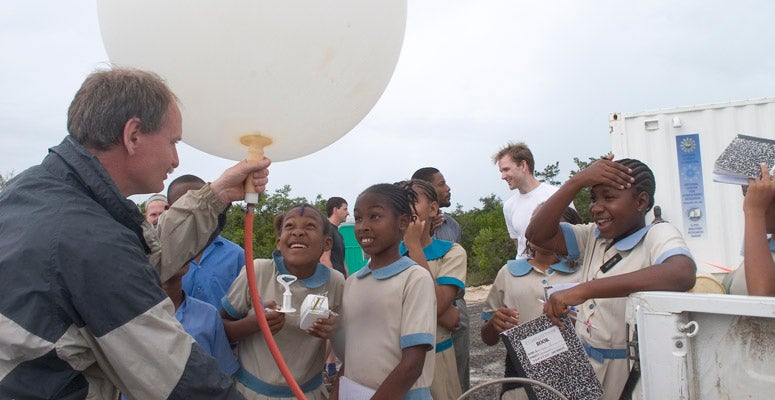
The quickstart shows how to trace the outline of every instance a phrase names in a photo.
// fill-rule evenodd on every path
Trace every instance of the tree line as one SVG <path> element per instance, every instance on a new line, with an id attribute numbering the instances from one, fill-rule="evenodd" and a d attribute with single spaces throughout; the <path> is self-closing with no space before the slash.
<path id="1" fill-rule="evenodd" d="M 508 259 L 513 259 L 516 255 L 515 245 L 509 237 L 503 214 L 503 200 L 494 194 L 479 199 L 480 206 L 465 211 L 459 203 L 449 214 L 455 218 L 461 226 L 462 238 L 461 244 L 468 254 L 468 276 L 466 284 L 472 286 L 492 283 L 498 271 Z M 319 193 L 313 201 L 302 197 L 290 197 L 291 187 L 286 185 L 272 193 L 262 195 L 256 205 L 253 248 L 254 256 L 258 258 L 269 258 L 275 247 L 274 216 L 301 202 L 312 204 L 325 215 L 325 199 Z M 227 212 L 227 222 L 222 232 L 223 236 L 239 244 L 243 244 L 244 232 L 244 204 L 234 203 Z M 541 171 L 535 171 L 535 177 L 544 182 L 557 186 L 561 184 L 559 162 L 547 166 Z M 589 192 L 588 188 L 579 193 L 574 199 L 574 206 L 585 222 L 589 222 Z M 585 161 L 578 158 L 573 159 L 576 168 L 569 172 L 569 178 L 598 159 L 590 157 Z"/>
<path id="2" fill-rule="evenodd" d="M 462 232 L 462 244 L 468 255 L 468 276 L 466 284 L 472 286 L 491 283 L 499 270 L 507 260 L 515 258 L 516 249 L 508 234 L 503 214 L 503 200 L 493 194 L 479 199 L 481 205 L 465 211 L 459 203 L 455 209 L 449 213 L 459 222 Z M 272 193 L 261 195 L 255 208 L 253 251 L 256 258 L 269 258 L 275 247 L 275 234 L 273 222 L 276 215 L 283 212 L 295 204 L 304 203 L 312 204 L 325 215 L 325 199 L 319 193 L 315 199 L 310 200 L 303 197 L 290 197 L 291 185 L 286 185 Z M 245 203 L 234 203 L 226 212 L 226 222 L 220 235 L 242 246 L 244 237 Z M 535 172 L 535 177 L 542 181 L 557 186 L 561 185 L 559 162 L 545 166 L 543 170 Z M 589 221 L 589 189 L 585 188 L 574 199 L 574 205 L 585 223 Z M 590 157 L 585 161 L 578 158 L 573 159 L 576 168 L 570 171 L 568 179 L 599 158 Z M 13 177 L 13 172 L 4 176 L 0 173 L 0 191 L 6 188 Z"/>

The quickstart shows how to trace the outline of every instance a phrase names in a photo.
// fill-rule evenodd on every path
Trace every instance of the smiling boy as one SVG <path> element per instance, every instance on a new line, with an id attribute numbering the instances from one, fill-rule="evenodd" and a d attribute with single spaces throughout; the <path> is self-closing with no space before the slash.
<path id="1" fill-rule="evenodd" d="M 638 160 L 628 159 L 612 161 L 613 155 L 609 155 L 580 171 L 559 188 L 534 215 L 526 233 L 529 241 L 574 260 L 582 260 L 580 284 L 569 289 L 553 293 L 544 306 L 544 311 L 556 324 L 561 325 L 557 317 L 569 313 L 571 305 L 579 308 L 576 329 L 597 375 L 604 387 L 604 400 L 620 399 L 629 375 L 626 342 L 628 332 L 625 318 L 626 296 L 634 292 L 651 290 L 686 291 L 694 285 L 696 267 L 686 244 L 678 230 L 669 223 L 646 224 L 645 215 L 653 207 L 656 185 L 653 173 L 648 166 Z M 593 222 L 586 225 L 571 225 L 559 223 L 562 213 L 578 192 L 585 187 L 591 187 L 591 201 L 589 209 Z M 634 390 L 634 384 L 626 389 Z"/>
<path id="2" fill-rule="evenodd" d="M 298 280 L 291 284 L 292 305 L 297 311 L 286 314 L 275 311 L 266 312 L 266 318 L 276 342 L 291 372 L 308 399 L 325 400 L 327 396 L 321 373 L 325 363 L 326 341 L 336 328 L 336 318 L 333 313 L 326 319 L 320 319 L 310 328 L 305 331 L 299 328 L 299 312 L 302 303 L 308 294 L 324 295 L 328 297 L 330 310 L 337 314 L 341 312 L 344 278 L 342 274 L 319 263 L 320 255 L 331 246 L 327 220 L 311 205 L 303 204 L 293 207 L 277 220 L 279 236 L 272 259 L 255 259 L 253 264 L 258 289 L 265 307 L 282 302 L 284 288 L 277 280 L 277 276 L 288 274 L 296 276 Z M 250 296 L 244 268 L 223 299 L 221 313 L 229 340 L 238 343 L 236 348 L 242 367 L 235 375 L 241 392 L 249 399 L 279 399 L 293 396 L 274 360 L 258 326 Z"/>

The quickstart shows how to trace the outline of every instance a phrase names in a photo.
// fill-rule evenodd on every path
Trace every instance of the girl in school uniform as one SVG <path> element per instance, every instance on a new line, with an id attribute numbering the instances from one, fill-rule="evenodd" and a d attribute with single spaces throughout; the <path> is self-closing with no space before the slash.
<path id="1" fill-rule="evenodd" d="M 277 280 L 278 275 L 291 274 L 299 279 L 291 284 L 293 313 L 285 314 L 275 311 L 266 311 L 266 318 L 279 349 L 293 376 L 309 400 L 325 400 L 327 396 L 321 373 L 325 365 L 326 341 L 336 328 L 336 317 L 333 313 L 326 319 L 319 319 L 306 331 L 300 329 L 299 315 L 302 302 L 308 294 L 327 295 L 330 310 L 337 314 L 341 310 L 344 281 L 342 274 L 319 263 L 320 256 L 331 247 L 327 219 L 316 209 L 307 203 L 293 207 L 275 221 L 278 233 L 277 246 L 272 259 L 256 259 L 253 264 L 258 290 L 266 308 L 282 303 L 285 288 Z M 258 326 L 250 297 L 246 274 L 244 268 L 223 298 L 221 311 L 227 335 L 232 343 L 237 343 L 236 351 L 243 367 L 234 375 L 241 393 L 248 399 L 286 399 L 294 396 L 274 361 Z"/>
<path id="2" fill-rule="evenodd" d="M 610 154 L 574 175 L 549 198 L 533 218 L 526 231 L 528 241 L 557 252 L 573 260 L 582 260 L 581 283 L 569 289 L 552 294 L 544 306 L 544 311 L 557 325 L 562 325 L 558 317 L 569 312 L 570 305 L 579 307 L 576 328 L 598 378 L 604 386 L 604 399 L 620 399 L 629 375 L 626 344 L 627 334 L 625 317 L 626 297 L 633 292 L 658 290 L 669 291 L 687 291 L 694 285 L 696 267 L 688 248 L 679 231 L 669 223 L 646 224 L 645 217 L 654 204 L 655 180 L 652 172 L 643 162 L 631 159 L 613 160 Z M 593 222 L 586 225 L 571 225 L 559 222 L 561 214 L 579 191 L 590 186 L 591 201 L 589 209 Z"/>
<path id="3" fill-rule="evenodd" d="M 416 218 L 409 225 L 399 251 L 430 272 L 435 281 L 436 311 L 437 324 L 436 333 L 434 378 L 431 388 L 431 394 L 434 399 L 457 399 L 461 394 L 461 387 L 458 376 L 452 337 L 452 333 L 459 321 L 459 311 L 453 304 L 454 300 L 463 296 L 465 292 L 465 283 L 467 268 L 467 256 L 465 251 L 458 243 L 434 239 L 431 233 L 432 221 L 439 211 L 439 204 L 436 190 L 430 183 L 420 180 L 411 180 L 398 183 L 403 189 L 414 191 L 416 199 L 413 205 Z"/>
<path id="4" fill-rule="evenodd" d="M 555 252 L 528 242 L 526 247 L 528 257 L 509 261 L 499 271 L 492 285 L 481 316 L 485 322 L 481 328 L 481 337 L 484 343 L 491 346 L 501 343 L 500 333 L 521 323 L 529 321 L 543 314 L 543 307 L 542 303 L 545 299 L 545 290 L 553 285 L 579 282 L 579 267 L 576 263 L 560 260 Z M 501 399 L 516 400 L 527 400 L 528 396 L 520 384 L 510 383 L 503 385 Z M 560 220 L 574 224 L 581 223 L 581 218 L 573 208 L 567 207 Z M 510 358 L 506 355 L 504 377 L 515 377 L 519 376 Z"/>
<path id="5" fill-rule="evenodd" d="M 342 322 L 345 332 L 344 362 L 331 395 L 331 399 L 431 399 L 430 386 L 433 378 L 436 304 L 433 281 L 429 273 L 415 262 L 399 254 L 399 244 L 412 219 L 413 212 L 414 192 L 389 184 L 378 184 L 368 188 L 358 196 L 354 209 L 355 235 L 364 252 L 370 255 L 369 263 L 346 280 Z"/>

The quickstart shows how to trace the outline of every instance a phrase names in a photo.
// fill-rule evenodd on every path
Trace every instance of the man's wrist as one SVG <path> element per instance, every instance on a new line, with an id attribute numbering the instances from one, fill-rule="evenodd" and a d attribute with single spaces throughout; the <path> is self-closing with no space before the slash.
<path id="1" fill-rule="evenodd" d="M 217 188 L 217 183 L 215 188 L 212 183 L 208 183 L 201 189 L 202 193 L 202 197 L 213 209 L 218 210 L 219 213 L 224 211 L 231 203 L 228 199 L 228 197 L 225 191 L 221 191 L 221 193 L 218 193 Z"/>

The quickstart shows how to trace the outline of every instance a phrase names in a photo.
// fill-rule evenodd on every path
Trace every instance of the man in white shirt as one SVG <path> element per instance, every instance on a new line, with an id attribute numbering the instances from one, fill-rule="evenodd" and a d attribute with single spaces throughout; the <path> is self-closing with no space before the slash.
<path id="1" fill-rule="evenodd" d="M 509 143 L 498 151 L 492 158 L 501 173 L 501 179 L 505 180 L 512 191 L 516 188 L 517 192 L 504 203 L 503 209 L 505 220 L 510 237 L 514 240 L 517 250 L 516 258 L 523 258 L 526 246 L 525 230 L 536 206 L 548 199 L 557 189 L 557 187 L 544 183 L 535 178 L 534 173 L 535 162 L 532 153 L 525 143 L 520 142 L 516 143 Z"/>

